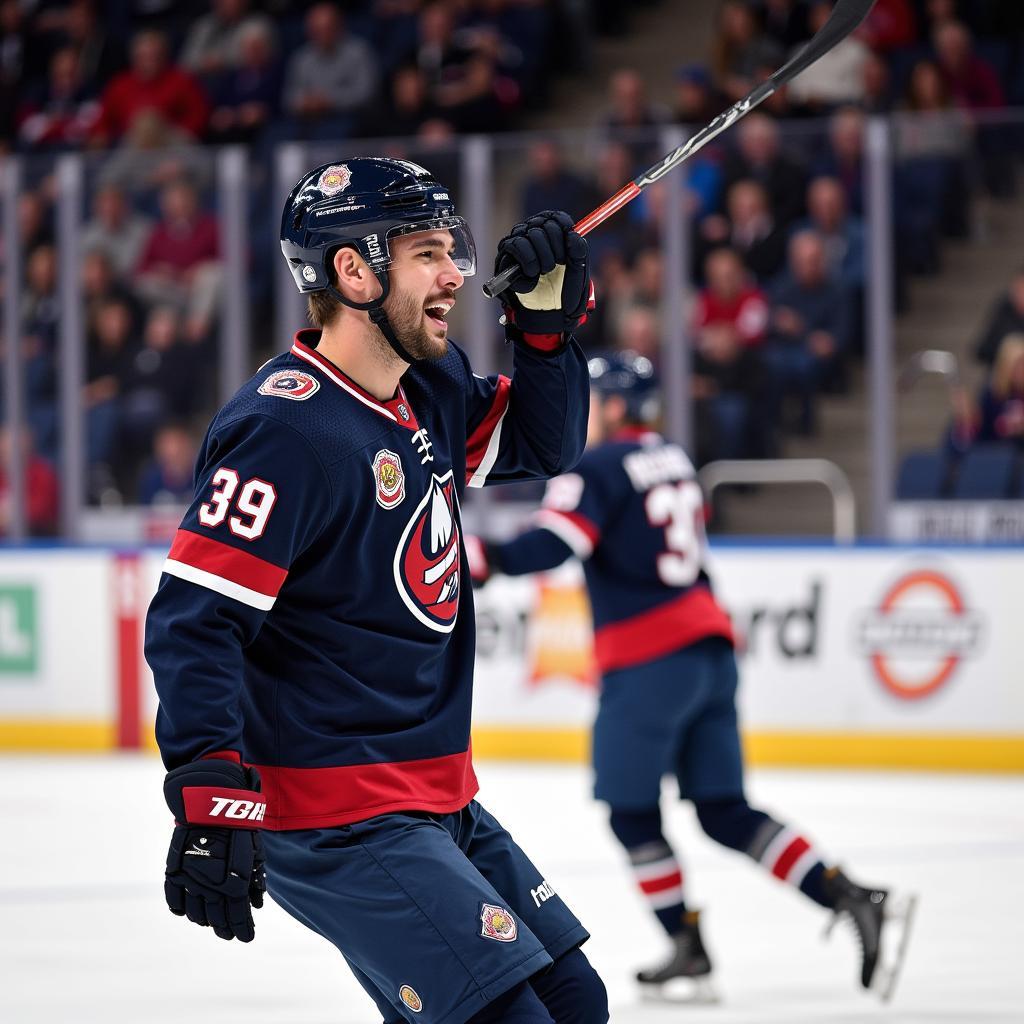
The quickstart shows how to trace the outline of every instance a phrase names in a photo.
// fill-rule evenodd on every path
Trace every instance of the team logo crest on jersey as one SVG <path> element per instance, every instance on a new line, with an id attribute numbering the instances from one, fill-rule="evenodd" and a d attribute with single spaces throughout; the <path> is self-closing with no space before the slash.
<path id="1" fill-rule="evenodd" d="M 483 903 L 481 907 L 480 916 L 482 928 L 481 936 L 501 942 L 513 942 L 517 937 L 517 924 L 509 911 L 499 906 Z"/>
<path id="2" fill-rule="evenodd" d="M 376 483 L 376 501 L 382 508 L 391 509 L 401 503 L 405 496 L 405 476 L 399 455 L 389 450 L 383 449 L 376 453 L 373 463 L 373 471 Z"/>
<path id="3" fill-rule="evenodd" d="M 319 389 L 320 385 L 316 379 L 303 371 L 293 370 L 281 370 L 273 373 L 259 385 L 258 390 L 260 394 L 269 395 L 297 401 L 303 401 L 309 398 Z"/>
<path id="4" fill-rule="evenodd" d="M 323 171 L 318 182 L 318 187 L 327 196 L 332 196 L 341 192 L 347 187 L 351 179 L 351 173 L 346 164 L 330 166 Z"/>
<path id="5" fill-rule="evenodd" d="M 399 995 L 404 1004 L 413 1012 L 417 1013 L 421 1012 L 423 1004 L 419 994 L 410 986 L 404 983 L 399 990 Z"/>
<path id="6" fill-rule="evenodd" d="M 435 631 L 450 633 L 456 622 L 460 592 L 460 535 L 458 525 L 458 509 L 452 470 L 441 476 L 432 474 L 430 483 L 424 496 L 412 513 L 399 542 L 394 561 L 394 577 L 401 598 L 417 620 Z"/>

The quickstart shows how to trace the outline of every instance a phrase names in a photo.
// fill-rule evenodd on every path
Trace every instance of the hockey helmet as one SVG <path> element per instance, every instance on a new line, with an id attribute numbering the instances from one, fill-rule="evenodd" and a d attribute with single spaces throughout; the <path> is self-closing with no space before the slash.
<path id="1" fill-rule="evenodd" d="M 639 423 L 651 423 L 660 416 L 659 382 L 654 366 L 648 358 L 629 350 L 597 353 L 588 360 L 591 389 L 603 396 L 619 396 L 625 401 L 627 414 L 630 420 Z"/>
<path id="2" fill-rule="evenodd" d="M 301 294 L 331 289 L 339 300 L 357 308 L 373 308 L 388 292 L 387 271 L 392 262 L 391 241 L 398 235 L 421 231 L 450 230 L 454 245 L 452 260 L 465 277 L 476 272 L 476 251 L 466 220 L 456 215 L 449 191 L 421 166 L 408 161 L 381 157 L 363 157 L 321 166 L 303 176 L 293 188 L 284 206 L 280 237 L 282 251 Z M 385 295 L 374 303 L 359 305 L 345 300 L 330 285 L 330 272 L 334 253 L 343 246 L 354 247 L 381 281 Z"/>

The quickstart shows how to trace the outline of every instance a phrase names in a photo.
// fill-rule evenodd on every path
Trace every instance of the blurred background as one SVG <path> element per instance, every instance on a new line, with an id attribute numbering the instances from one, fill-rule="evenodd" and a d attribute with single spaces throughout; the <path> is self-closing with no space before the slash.
<path id="1" fill-rule="evenodd" d="M 294 180 L 316 164 L 374 153 L 413 159 L 447 183 L 474 232 L 486 275 L 495 241 L 520 217 L 553 206 L 581 217 L 777 69 L 829 16 L 829 0 L 351 0 L 343 3 L 0 0 L 0 751 L 15 751 L 8 781 L 34 771 L 35 755 L 143 751 L 107 763 L 158 776 L 151 740 L 154 697 L 141 652 L 141 627 L 169 540 L 191 495 L 193 458 L 212 411 L 267 359 L 289 346 L 306 313 L 278 250 L 279 209 Z M 585 350 L 631 349 L 651 358 L 662 376 L 666 433 L 685 444 L 701 471 L 717 587 L 745 636 L 743 709 L 752 764 L 793 768 L 812 787 L 824 768 L 1002 773 L 998 799 L 1019 800 L 1024 741 L 1018 613 L 1024 602 L 1024 12 L 1019 0 L 878 0 L 862 29 L 590 236 L 599 308 L 579 336 Z M 494 581 L 481 591 L 476 754 L 561 763 L 582 774 L 596 682 L 580 571 L 572 567 L 539 579 Z M 510 367 L 495 304 L 481 296 L 478 277 L 462 289 L 452 332 L 482 374 Z M 534 511 L 541 489 L 524 484 L 467 496 L 466 521 L 508 535 Z M 1019 858 L 1024 832 L 1018 806 L 996 844 Z M 856 785 L 841 788 L 846 812 L 858 806 Z"/>

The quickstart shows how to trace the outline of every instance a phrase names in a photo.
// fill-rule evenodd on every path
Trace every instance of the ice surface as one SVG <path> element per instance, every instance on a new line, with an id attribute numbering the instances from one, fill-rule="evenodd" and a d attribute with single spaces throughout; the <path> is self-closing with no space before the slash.
<path id="1" fill-rule="evenodd" d="M 702 837 L 688 806 L 665 798 L 666 822 L 686 866 L 689 903 L 704 910 L 704 931 L 724 1002 L 708 1007 L 643 1004 L 630 980 L 634 968 L 662 955 L 661 934 L 634 891 L 601 809 L 589 799 L 587 774 L 582 768 L 482 763 L 481 799 L 511 831 L 594 934 L 585 950 L 608 984 L 614 1020 L 629 1024 L 771 1024 L 889 1022 L 896 1024 L 1024 1022 L 1024 781 L 1014 778 L 867 773 L 758 771 L 748 781 L 752 800 L 803 831 L 860 880 L 915 889 L 922 897 L 905 970 L 893 1003 L 884 1007 L 856 987 L 853 936 L 840 927 L 827 945 L 821 940 L 826 914 L 752 864 Z M 162 901 L 162 871 L 170 822 L 160 794 L 161 768 L 152 756 L 52 758 L 0 757 L 0 1020 L 5 1024 L 182 1024 L 370 1024 L 380 1019 L 333 949 L 271 904 L 257 914 L 257 939 L 251 944 L 226 943 L 167 912 Z"/>

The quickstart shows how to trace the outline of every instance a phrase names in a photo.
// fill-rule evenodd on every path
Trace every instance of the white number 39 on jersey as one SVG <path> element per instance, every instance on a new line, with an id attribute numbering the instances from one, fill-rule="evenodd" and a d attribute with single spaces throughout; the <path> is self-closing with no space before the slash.
<path id="1" fill-rule="evenodd" d="M 213 488 L 211 500 L 202 504 L 197 512 L 200 524 L 212 528 L 219 527 L 227 518 L 231 533 L 249 542 L 263 536 L 270 515 L 277 498 L 276 491 L 271 483 L 255 477 L 244 482 L 236 500 L 235 495 L 239 490 L 240 478 L 237 472 L 227 467 L 221 467 L 214 474 L 211 481 Z M 228 516 L 233 502 L 236 513 Z"/>

